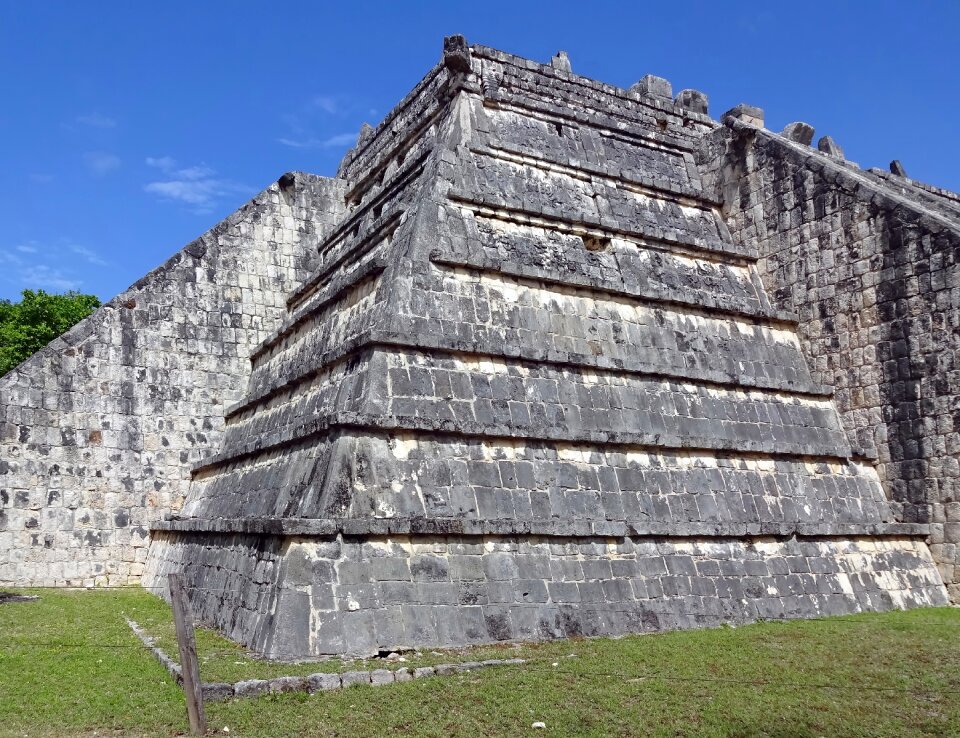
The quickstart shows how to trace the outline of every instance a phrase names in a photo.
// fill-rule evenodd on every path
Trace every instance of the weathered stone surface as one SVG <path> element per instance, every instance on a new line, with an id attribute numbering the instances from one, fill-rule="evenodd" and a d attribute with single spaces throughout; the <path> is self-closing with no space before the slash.
<path id="1" fill-rule="evenodd" d="M 234 683 L 234 691 L 237 697 L 253 697 L 268 693 L 270 690 L 270 680 L 248 680 Z"/>
<path id="2" fill-rule="evenodd" d="M 371 684 L 376 685 L 374 686 L 393 683 L 395 681 L 394 672 L 387 669 L 376 669 L 371 671 Z"/>
<path id="3" fill-rule="evenodd" d="M 299 692 L 303 692 L 307 691 L 310 684 L 308 677 L 299 677 L 289 676 L 287 677 L 280 677 L 269 680 L 269 692 L 278 694 L 282 693 Z"/>
<path id="4" fill-rule="evenodd" d="M 960 274 L 960 196 L 880 170 L 857 171 L 836 158 L 794 148 L 775 137 L 721 129 L 706 137 L 698 159 L 706 173 L 707 189 L 735 193 L 727 200 L 728 225 L 736 238 L 758 243 L 762 257 L 757 267 L 781 308 L 800 314 L 800 335 L 816 381 L 836 385 L 835 399 L 849 439 L 878 457 L 877 471 L 896 520 L 930 524 L 929 548 L 954 600 L 960 597 L 960 529 L 960 506 L 955 501 L 960 493 L 960 431 L 955 420 L 960 383 L 957 373 L 956 288 Z"/>
<path id="5" fill-rule="evenodd" d="M 371 684 L 371 671 L 346 671 L 341 674 L 341 682 L 343 687 L 347 687 L 359 684 Z"/>
<path id="6" fill-rule="evenodd" d="M 764 112 L 761 108 L 747 104 L 742 103 L 729 110 L 721 116 L 721 120 L 731 118 L 752 126 L 763 128 L 764 124 Z"/>
<path id="7" fill-rule="evenodd" d="M 452 71 L 457 72 L 469 72 L 471 68 L 470 61 L 470 53 L 469 48 L 465 39 L 462 35 L 454 35 L 444 38 L 443 57 L 443 62 L 446 67 Z"/>
<path id="8" fill-rule="evenodd" d="M 217 596 L 197 598 L 199 613 L 259 650 L 279 657 L 323 652 L 367 655 L 396 648 L 606 634 L 941 603 L 947 600 L 919 528 L 899 528 L 863 447 L 851 443 L 826 387 L 809 373 L 791 314 L 775 309 L 760 279 L 750 238 L 731 239 L 694 161 L 696 130 L 671 99 L 665 81 L 648 76 L 634 97 L 476 46 L 470 60 L 496 81 L 498 106 L 485 106 L 482 91 L 466 85 L 452 98 L 435 97 L 449 69 L 441 65 L 341 168 L 355 210 L 320 246 L 321 266 L 292 296 L 284 326 L 254 354 L 248 396 L 229 410 L 221 452 L 200 468 L 182 517 L 156 528 L 151 574 L 178 569 L 205 586 L 250 593 L 228 610 Z M 756 132 L 763 111 L 740 105 L 726 119 Z M 434 111 L 438 124 L 427 133 L 408 110 Z"/>
<path id="9" fill-rule="evenodd" d="M 666 100 L 671 100 L 673 96 L 671 83 L 664 78 L 648 74 L 631 87 L 630 91 L 642 95 L 646 95 L 659 98 Z"/>
<path id="10" fill-rule="evenodd" d="M 308 691 L 312 692 L 323 691 L 328 691 L 341 688 L 342 684 L 340 673 L 316 673 L 308 676 Z"/>
<path id="11" fill-rule="evenodd" d="M 559 51 L 551 60 L 550 64 L 555 69 L 568 73 L 572 73 L 572 67 L 567 52 L 563 51 Z"/>
<path id="12" fill-rule="evenodd" d="M 789 124 L 781 131 L 781 135 L 790 140 L 805 146 L 810 146 L 815 132 L 813 127 L 806 123 L 797 121 Z"/>
<path id="13" fill-rule="evenodd" d="M 708 115 L 708 96 L 704 93 L 700 91 L 692 89 L 684 89 L 679 92 L 674 100 L 676 104 L 688 111 L 704 115 Z"/>
<path id="14" fill-rule="evenodd" d="M 224 701 L 235 697 L 234 684 L 216 682 L 218 683 L 203 683 L 202 689 L 203 701 L 208 702 Z"/>
<path id="15" fill-rule="evenodd" d="M 343 212 L 344 182 L 296 173 L 284 176 L 285 186 L 271 187 L 0 380 L 0 585 L 108 585 L 138 582 L 145 568 L 150 524 L 181 508 L 189 483 L 191 466 L 218 449 L 224 428 L 224 408 L 240 399 L 249 376 L 249 355 L 285 317 L 284 295 L 303 282 L 318 261 L 312 245 Z"/>
<path id="16" fill-rule="evenodd" d="M 843 150 L 830 136 L 824 136 L 819 139 L 817 145 L 818 150 L 830 156 L 841 160 L 845 158 Z"/>
<path id="17" fill-rule="evenodd" d="M 543 66 L 456 38 L 445 41 L 443 59 L 376 129 L 365 128 L 332 181 L 288 176 L 266 193 L 259 216 L 237 216 L 186 254 L 172 283 L 201 285 L 156 300 L 156 316 L 147 308 L 142 326 L 146 348 L 124 364 L 125 333 L 108 321 L 89 338 L 88 367 L 37 360 L 12 380 L 3 433 L 15 450 L 0 471 L 19 486 L 0 489 L 0 547 L 26 577 L 48 555 L 39 527 L 57 537 L 78 520 L 100 530 L 115 497 L 66 498 L 55 483 L 28 476 L 49 453 L 61 469 L 95 469 L 96 455 L 76 461 L 75 436 L 58 429 L 78 383 L 98 408 L 111 408 L 110 426 L 89 441 L 130 453 L 108 479 L 141 501 L 155 464 L 175 466 L 181 492 L 194 471 L 183 506 L 164 503 L 169 521 L 142 518 L 153 529 L 145 580 L 155 591 L 164 592 L 165 574 L 179 570 L 189 580 L 200 619 L 269 656 L 364 655 L 408 648 L 625 633 L 945 603 L 947 595 L 923 536 L 951 578 L 960 513 L 946 491 L 956 465 L 921 467 L 911 462 L 950 455 L 949 391 L 940 407 L 935 434 L 915 379 L 939 332 L 950 333 L 950 280 L 942 272 L 960 200 L 894 175 L 858 171 L 803 144 L 808 131 L 795 127 L 781 136 L 763 130 L 763 110 L 742 104 L 724 116 L 724 127 L 699 112 L 694 94 L 673 100 L 668 82 L 650 75 L 629 91 L 575 76 L 561 58 Z M 903 484 L 891 506 L 872 461 L 898 444 Z M 234 292 L 210 269 L 240 254 L 256 263 Z M 187 311 L 216 301 L 218 316 L 178 334 Z M 902 231 L 872 232 L 890 198 Z M 377 672 L 345 672 L 341 684 L 399 678 Z M 131 433 L 130 413 L 162 435 Z M 928 481 L 945 490 L 936 504 L 922 497 Z M 43 443 L 20 437 L 43 418 Z M 866 429 L 900 425 L 880 444 Z M 848 359 L 874 374 L 846 374 L 837 370 Z M 284 272 L 274 260 L 298 254 L 298 267 Z M 159 370 L 178 361 L 195 369 L 171 374 Z M 77 518 L 41 513 L 75 505 Z M 191 395 L 184 406 L 165 395 L 175 390 Z M 810 223 L 830 242 L 811 242 Z M 92 538 L 83 550 L 107 556 Z M 949 389 L 951 365 L 938 366 Z"/>

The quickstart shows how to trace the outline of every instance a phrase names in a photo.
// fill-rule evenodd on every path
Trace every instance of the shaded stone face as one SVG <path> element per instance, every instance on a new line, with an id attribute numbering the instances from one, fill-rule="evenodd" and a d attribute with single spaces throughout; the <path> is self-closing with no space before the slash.
<path id="1" fill-rule="evenodd" d="M 761 258 L 756 267 L 779 307 L 800 314 L 799 334 L 815 380 L 837 386 L 835 400 L 850 442 L 877 455 L 877 471 L 897 520 L 930 524 L 930 550 L 954 600 L 960 597 L 960 524 L 957 403 L 960 389 L 957 372 L 956 289 L 960 267 L 960 195 L 909 180 L 898 161 L 889 173 L 879 169 L 862 170 L 844 160 L 833 139 L 819 142 L 821 154 L 768 133 L 736 128 L 718 130 L 705 137 L 698 157 L 710 189 L 730 194 L 725 204 L 733 237 L 757 244 Z"/>
<path id="2" fill-rule="evenodd" d="M 706 97 L 650 75 L 628 91 L 575 76 L 565 54 L 543 66 L 450 36 L 442 60 L 376 129 L 365 128 L 332 181 L 292 174 L 115 302 L 11 379 L 7 418 L 0 536 L 19 535 L 10 550 L 15 578 L 36 577 L 47 550 L 73 564 L 83 549 L 91 566 L 53 572 L 57 582 L 101 574 L 111 583 L 140 574 L 159 592 L 170 570 L 185 574 L 198 616 L 267 655 L 287 657 L 629 632 L 944 603 L 946 594 L 925 542 L 929 518 L 899 519 L 881 488 L 867 440 L 848 431 L 808 334 L 768 274 L 755 230 L 731 228 L 721 215 L 740 183 L 723 177 L 727 138 L 706 113 Z M 742 104 L 724 117 L 732 130 L 755 130 L 764 112 Z M 44 383 L 54 367 L 64 379 L 51 393 Z M 150 501 L 175 478 L 176 496 Z M 117 555 L 134 557 L 138 566 L 115 569 Z M 143 545 L 115 550 L 137 530 Z M 791 147 L 813 134 L 797 128 L 787 143 Z"/>

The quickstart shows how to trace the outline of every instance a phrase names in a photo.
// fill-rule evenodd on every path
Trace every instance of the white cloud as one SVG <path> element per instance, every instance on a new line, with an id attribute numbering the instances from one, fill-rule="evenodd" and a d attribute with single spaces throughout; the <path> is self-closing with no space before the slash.
<path id="1" fill-rule="evenodd" d="M 53 292 L 60 292 L 80 289 L 85 281 L 78 274 L 88 273 L 91 269 L 83 263 L 99 268 L 108 267 L 108 263 L 94 250 L 78 244 L 67 238 L 61 238 L 49 243 L 40 243 L 34 240 L 19 243 L 7 248 L 0 247 L 0 280 L 15 287 L 17 292 L 27 289 L 42 289 Z"/>
<path id="2" fill-rule="evenodd" d="M 117 156 L 108 152 L 98 151 L 87 152 L 83 156 L 84 162 L 88 169 L 96 176 L 103 176 L 119 168 L 121 164 L 121 159 Z"/>
<path id="3" fill-rule="evenodd" d="M 57 292 L 76 290 L 82 285 L 82 280 L 72 278 L 58 269 L 45 264 L 33 264 L 19 270 L 18 279 L 27 289 L 42 289 Z"/>
<path id="4" fill-rule="evenodd" d="M 193 181 L 207 179 L 211 177 L 215 174 L 214 170 L 204 165 L 183 168 L 176 172 L 176 176 L 182 179 Z"/>
<path id="5" fill-rule="evenodd" d="M 327 95 L 316 95 L 311 101 L 311 107 L 322 111 L 329 114 L 333 114 L 339 112 L 340 106 L 334 97 Z"/>
<path id="6" fill-rule="evenodd" d="M 90 114 L 78 116 L 76 121 L 83 125 L 96 128 L 114 128 L 118 124 L 115 120 L 107 116 L 95 112 Z"/>
<path id="7" fill-rule="evenodd" d="M 282 137 L 277 139 L 278 143 L 294 148 L 334 148 L 352 145 L 357 140 L 358 133 L 340 133 L 324 139 L 310 138 L 296 138 Z"/>
<path id="8" fill-rule="evenodd" d="M 75 244 L 71 244 L 69 247 L 72 252 L 84 258 L 88 263 L 101 266 L 106 266 L 109 264 L 103 259 L 94 250 Z"/>
<path id="9" fill-rule="evenodd" d="M 351 132 L 329 134 L 330 129 L 348 127 L 350 122 L 360 118 L 367 106 L 355 97 L 325 94 L 316 94 L 280 116 L 284 129 L 276 141 L 282 145 L 297 149 L 342 149 L 353 144 L 357 137 L 356 128 Z"/>
<path id="10" fill-rule="evenodd" d="M 217 176 L 217 171 L 204 164 L 178 168 L 177 161 L 170 157 L 148 157 L 145 162 L 150 166 L 158 169 L 165 175 L 165 179 L 149 182 L 144 186 L 144 190 L 163 199 L 180 202 L 191 206 L 195 213 L 208 213 L 219 199 L 230 195 L 250 193 L 252 189 L 231 180 Z"/>
<path id="11" fill-rule="evenodd" d="M 163 157 L 147 157 L 145 161 L 148 166 L 154 167 L 166 172 L 173 170 L 176 166 L 176 161 L 170 157 L 167 156 Z"/>
<path id="12" fill-rule="evenodd" d="M 0 263 L 3 263 L 11 265 L 17 265 L 22 264 L 22 258 L 16 254 L 9 250 L 4 249 L 0 249 Z"/>
<path id="13" fill-rule="evenodd" d="M 83 282 L 63 267 L 65 257 L 57 247 L 40 250 L 33 241 L 5 249 L 0 247 L 0 264 L 6 265 L 0 272 L 0 277 L 4 282 L 14 285 L 17 292 L 27 289 L 41 289 L 53 292 L 61 292 L 79 289 Z"/>

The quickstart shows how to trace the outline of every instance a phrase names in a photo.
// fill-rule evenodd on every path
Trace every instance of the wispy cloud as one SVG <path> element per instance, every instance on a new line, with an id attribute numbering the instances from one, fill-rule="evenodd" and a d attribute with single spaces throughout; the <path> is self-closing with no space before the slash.
<path id="1" fill-rule="evenodd" d="M 108 264 L 100 255 L 93 250 L 86 247 L 75 244 L 70 244 L 69 247 L 70 251 L 80 256 L 90 264 L 101 266 L 107 266 Z"/>
<path id="2" fill-rule="evenodd" d="M 46 264 L 27 265 L 19 272 L 19 279 L 23 284 L 33 286 L 25 288 L 43 289 L 54 292 L 60 292 L 79 289 L 82 284 L 82 280 L 71 277 L 65 274 L 59 269 Z"/>
<path id="3" fill-rule="evenodd" d="M 320 149 L 337 148 L 352 145 L 356 140 L 358 135 L 355 131 L 354 133 L 341 133 L 322 139 L 310 137 L 306 138 L 302 138 L 282 137 L 277 139 L 278 142 L 289 147 L 301 149 Z"/>
<path id="4" fill-rule="evenodd" d="M 164 178 L 146 183 L 144 190 L 163 199 L 182 203 L 190 206 L 194 213 L 208 213 L 217 201 L 226 196 L 251 193 L 252 189 L 232 180 L 218 176 L 216 171 L 204 164 L 185 167 L 180 167 L 172 157 L 148 157 L 145 164 L 159 170 Z"/>
<path id="5" fill-rule="evenodd" d="M 284 113 L 281 117 L 285 130 L 275 140 L 282 145 L 297 149 L 332 150 L 341 150 L 352 145 L 356 140 L 363 116 L 376 112 L 366 106 L 362 100 L 350 96 L 327 94 L 317 94 L 306 99 L 292 110 Z M 353 129 L 345 133 L 344 129 Z"/>
<path id="6" fill-rule="evenodd" d="M 89 114 L 78 116 L 76 122 L 85 126 L 104 129 L 115 128 L 117 124 L 116 120 L 107 116 L 95 112 Z"/>
<path id="7" fill-rule="evenodd" d="M 60 239 L 56 242 L 40 244 L 36 241 L 21 242 L 9 247 L 0 247 L 0 262 L 4 267 L 0 272 L 0 279 L 9 284 L 13 284 L 18 292 L 24 289 L 41 289 L 53 292 L 59 292 L 81 289 L 84 280 L 78 276 L 76 272 L 79 265 L 78 256 L 83 261 L 96 266 L 106 266 L 107 262 L 100 257 L 95 251 L 73 242 L 69 239 Z"/>
<path id="8" fill-rule="evenodd" d="M 334 114 L 340 111 L 341 106 L 336 97 L 328 95 L 317 95 L 311 99 L 310 103 L 313 108 L 329 114 Z"/>
<path id="9" fill-rule="evenodd" d="M 51 183 L 54 179 L 53 175 L 42 173 L 32 173 L 28 175 L 31 182 L 38 184 L 47 184 Z"/>
<path id="10" fill-rule="evenodd" d="M 157 168 L 165 172 L 171 171 L 176 168 L 176 161 L 172 158 L 168 156 L 163 157 L 147 157 L 145 163 L 149 166 Z"/>
<path id="11" fill-rule="evenodd" d="M 83 156 L 84 163 L 90 172 L 97 176 L 104 176 L 114 171 L 120 167 L 122 162 L 120 158 L 114 154 L 102 151 L 86 152 Z"/>

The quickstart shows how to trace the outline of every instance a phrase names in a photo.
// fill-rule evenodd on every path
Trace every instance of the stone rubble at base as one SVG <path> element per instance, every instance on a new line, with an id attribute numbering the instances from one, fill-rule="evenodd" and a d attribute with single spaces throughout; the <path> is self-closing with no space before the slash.
<path id="1" fill-rule="evenodd" d="M 780 136 L 765 130 L 763 110 L 742 104 L 713 121 L 704 96 L 648 74 L 628 91 L 577 76 L 562 51 L 546 66 L 451 37 L 441 61 L 376 129 L 365 128 L 333 179 L 290 175 L 0 383 L 4 390 L 0 582 L 123 582 L 140 578 L 159 592 L 168 570 L 185 573 L 199 616 L 264 654 L 282 657 L 632 632 L 942 604 L 954 579 L 960 516 L 949 485 L 912 484 L 916 473 L 957 475 L 941 458 L 959 443 L 946 419 L 939 448 L 922 442 L 920 382 L 888 392 L 880 375 L 904 357 L 893 321 L 866 316 L 869 305 L 831 299 L 864 288 L 918 301 L 918 276 L 892 262 L 885 282 L 810 287 L 839 273 L 844 244 L 865 237 L 823 193 L 855 179 L 865 218 L 891 193 L 933 268 L 933 239 L 957 238 L 957 201 L 903 176 L 858 171 L 828 136 L 811 150 L 813 127 L 794 122 Z M 784 193 L 786 183 L 800 168 L 826 180 L 819 190 Z M 860 324 L 886 356 L 844 343 Z M 899 459 L 888 442 L 864 431 L 896 426 Z M 812 281 L 806 275 L 820 253 L 832 256 Z M 835 240 L 810 239 L 822 221 Z M 848 370 L 850 358 L 874 373 Z"/>

